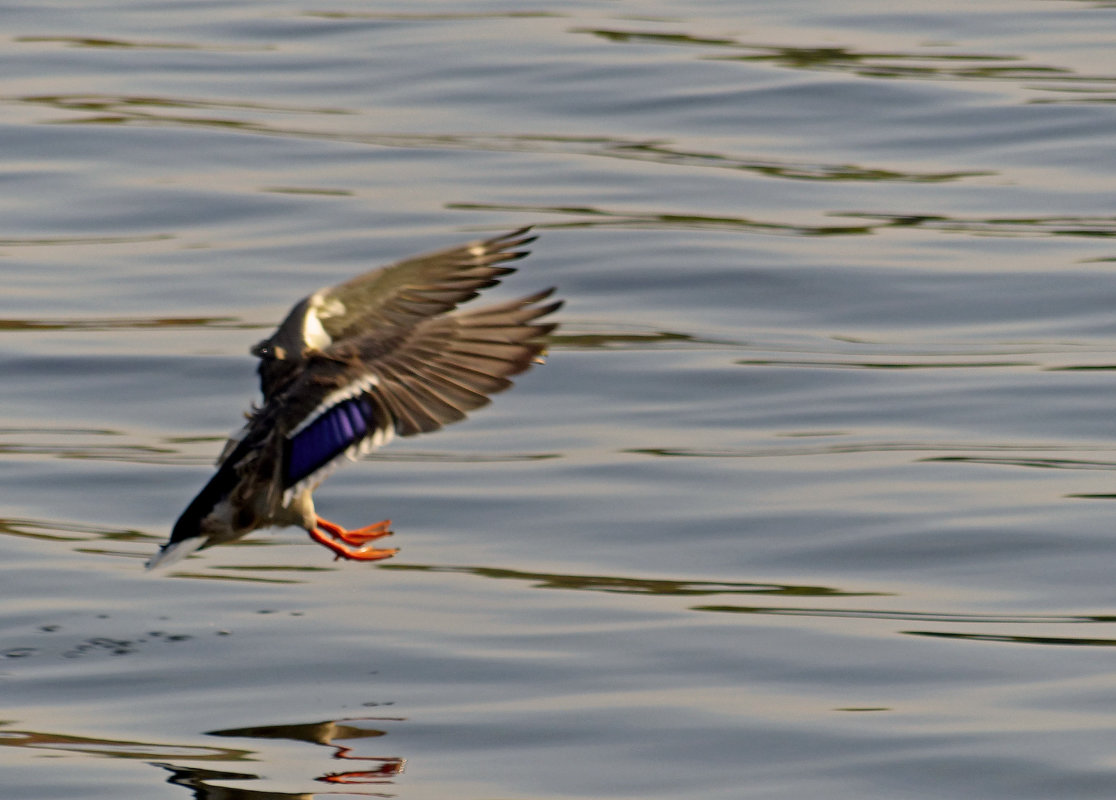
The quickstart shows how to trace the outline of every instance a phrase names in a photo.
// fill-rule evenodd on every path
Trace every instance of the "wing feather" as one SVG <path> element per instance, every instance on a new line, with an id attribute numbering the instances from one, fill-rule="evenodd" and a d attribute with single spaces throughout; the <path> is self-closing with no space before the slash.
<path id="1" fill-rule="evenodd" d="M 357 277 L 324 291 L 322 308 L 333 309 L 332 313 L 319 315 L 324 330 L 335 342 L 364 335 L 370 329 L 383 326 L 408 327 L 423 319 L 442 314 L 477 296 L 480 290 L 496 285 L 502 277 L 515 270 L 501 264 L 525 257 L 528 251 L 514 250 L 535 241 L 527 227 L 485 240 L 475 241 L 407 259 Z"/>
<path id="2" fill-rule="evenodd" d="M 365 273 L 335 286 L 320 289 L 297 303 L 273 334 L 253 347 L 252 352 L 261 359 L 258 369 L 262 393 L 268 401 L 289 383 L 305 365 L 308 357 L 335 344 L 364 337 L 371 331 L 408 330 L 424 320 L 440 315 L 477 296 L 480 290 L 496 285 L 502 277 L 515 271 L 504 263 L 524 258 L 529 252 L 515 249 L 535 241 L 528 226 L 487 240 L 479 240 L 403 260 Z"/>
<path id="3" fill-rule="evenodd" d="M 510 377 L 525 371 L 545 347 L 544 337 L 556 326 L 552 323 L 537 323 L 538 319 L 558 309 L 561 303 L 537 304 L 550 295 L 549 291 L 475 311 L 449 315 L 425 321 L 393 349 L 367 362 L 369 369 L 380 377 L 374 390 L 384 396 L 386 405 L 403 407 L 409 413 L 397 420 L 397 433 L 402 436 L 431 431 L 464 417 L 465 413 L 488 403 L 488 396 L 511 386 Z"/>

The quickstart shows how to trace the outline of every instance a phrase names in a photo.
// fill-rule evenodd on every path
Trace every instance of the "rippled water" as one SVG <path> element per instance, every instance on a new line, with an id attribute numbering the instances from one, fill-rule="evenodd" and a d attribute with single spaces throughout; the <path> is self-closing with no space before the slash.
<path id="1" fill-rule="evenodd" d="M 1110 798 L 1116 781 L 1115 436 L 1109 412 L 1116 383 L 1115 4 L 1080 0 L 949 2 L 918 8 L 880 2 L 517 3 L 235 2 L 58 4 L 6 7 L 0 49 L 0 369 L 0 546 L 0 793 L 6 798 L 188 798 L 252 800 L 321 796 L 425 798 Z M 391 516 L 401 554 L 381 564 L 338 564 L 299 531 L 277 531 L 206 551 L 164 575 L 142 571 L 257 391 L 248 350 L 305 293 L 401 256 L 530 224 L 541 237 L 498 298 L 556 283 L 567 302 L 548 362 L 472 419 L 434 436 L 401 441 L 332 477 L 316 494 L 321 513 L 351 526 Z"/>

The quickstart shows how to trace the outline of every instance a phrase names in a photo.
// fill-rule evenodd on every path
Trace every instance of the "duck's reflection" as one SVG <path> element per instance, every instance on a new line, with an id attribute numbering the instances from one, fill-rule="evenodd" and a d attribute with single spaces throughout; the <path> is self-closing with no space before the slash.
<path id="1" fill-rule="evenodd" d="M 204 768 L 190 767 L 179 767 L 168 764 L 155 764 L 170 771 L 171 775 L 166 782 L 191 790 L 194 800 L 315 800 L 312 794 L 297 794 L 278 792 L 256 791 L 252 789 L 223 787 L 215 784 L 221 781 L 241 781 L 258 779 L 257 774 L 228 772 Z"/>
<path id="2" fill-rule="evenodd" d="M 366 717 L 311 723 L 253 727 L 212 731 L 208 735 L 256 739 L 282 739 L 307 742 L 330 747 L 334 750 L 333 759 L 377 762 L 377 767 L 370 769 L 335 771 L 314 778 L 318 781 L 334 784 L 390 784 L 392 777 L 401 773 L 404 769 L 405 759 L 394 756 L 360 756 L 352 755 L 353 748 L 336 742 L 384 736 L 386 731 L 361 727 L 346 723 L 373 721 L 402 721 L 402 718 Z"/>
<path id="3" fill-rule="evenodd" d="M 214 763 L 234 763 L 238 766 L 262 762 L 270 764 L 274 773 L 287 765 L 282 759 L 270 758 L 259 749 L 250 747 L 216 747 L 83 737 L 51 732 L 9 729 L 0 722 L 0 746 L 18 747 L 66 753 L 81 753 L 125 759 L 144 760 L 169 772 L 168 783 L 189 789 L 196 800 L 311 800 L 318 795 L 342 793 L 347 796 L 394 797 L 384 791 L 404 769 L 405 759 L 397 756 L 354 755 L 355 746 L 347 743 L 387 735 L 383 729 L 368 727 L 363 723 L 403 721 L 399 718 L 363 717 L 308 723 L 252 727 L 212 731 L 206 735 L 244 739 L 287 740 L 321 745 L 332 749 L 331 759 L 353 763 L 343 765 L 360 768 L 331 770 L 316 775 L 309 770 L 293 777 L 296 782 L 317 781 L 337 788 L 308 793 L 273 791 L 221 785 L 229 782 L 270 780 L 273 776 L 250 772 L 215 770 Z M 199 763 L 194 767 L 151 759 L 179 759 Z M 374 791 L 357 787 L 374 786 L 382 787 Z"/>

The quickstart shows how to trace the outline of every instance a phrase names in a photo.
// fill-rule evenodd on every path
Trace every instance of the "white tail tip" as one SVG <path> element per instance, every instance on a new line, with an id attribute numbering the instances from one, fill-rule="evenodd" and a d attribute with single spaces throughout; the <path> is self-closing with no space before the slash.
<path id="1" fill-rule="evenodd" d="M 165 545 L 150 559 L 146 563 L 146 569 L 150 570 L 168 566 L 179 561 L 202 547 L 206 542 L 206 537 L 194 537 Z"/>

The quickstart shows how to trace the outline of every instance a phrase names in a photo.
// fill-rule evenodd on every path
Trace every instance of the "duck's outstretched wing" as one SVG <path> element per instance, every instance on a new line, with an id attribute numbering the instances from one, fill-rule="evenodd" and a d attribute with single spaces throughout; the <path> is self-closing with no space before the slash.
<path id="1" fill-rule="evenodd" d="M 426 318 L 442 314 L 475 297 L 480 290 L 497 284 L 500 277 L 516 270 L 500 264 L 525 257 L 529 251 L 514 249 L 532 243 L 536 237 L 528 235 L 530 228 L 523 228 L 488 240 L 476 241 L 404 260 L 359 276 L 324 291 L 319 318 L 323 329 L 333 342 L 363 336 L 371 330 L 389 327 L 409 327 Z"/>
<path id="2" fill-rule="evenodd" d="M 320 483 L 339 462 L 379 447 L 394 435 L 407 436 L 432 431 L 465 417 L 467 412 L 489 403 L 489 396 L 511 386 L 510 377 L 527 370 L 545 349 L 545 337 L 557 324 L 537 321 L 561 307 L 561 301 L 546 302 L 553 288 L 520 299 L 472 311 L 427 318 L 408 328 L 374 332 L 340 341 L 308 360 L 305 370 L 276 401 L 281 407 L 285 434 L 282 475 L 285 500 Z"/>
<path id="3" fill-rule="evenodd" d="M 500 277 L 515 271 L 504 263 L 526 257 L 528 251 L 515 249 L 535 241 L 528 227 L 492 238 L 475 241 L 407 259 L 366 273 L 336 286 L 321 289 L 296 304 L 274 334 L 256 345 L 251 352 L 261 358 L 259 370 L 264 398 L 268 399 L 289 380 L 308 352 L 323 351 L 336 344 L 365 336 L 370 330 L 409 329 L 425 319 L 445 313 L 477 295 L 480 290 L 498 284 Z"/>

